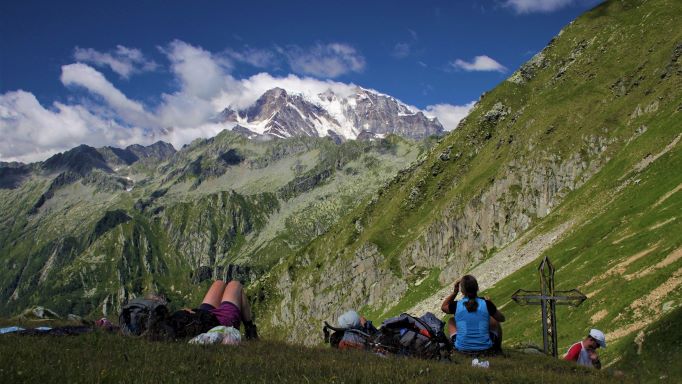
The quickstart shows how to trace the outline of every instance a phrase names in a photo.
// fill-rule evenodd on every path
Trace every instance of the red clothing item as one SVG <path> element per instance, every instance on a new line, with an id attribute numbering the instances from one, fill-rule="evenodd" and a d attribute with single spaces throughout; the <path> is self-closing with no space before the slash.
<path id="1" fill-rule="evenodd" d="M 576 343 L 570 347 L 568 351 L 564 357 L 564 360 L 576 362 L 579 365 L 589 367 L 593 367 L 599 369 L 601 365 L 598 358 L 593 361 L 590 357 L 590 352 L 597 353 L 593 351 L 590 351 L 583 346 L 583 341 Z"/>
<path id="2" fill-rule="evenodd" d="M 581 352 L 583 348 L 582 343 L 583 342 L 578 342 L 571 346 L 565 356 L 564 355 L 564 360 L 577 362 Z"/>

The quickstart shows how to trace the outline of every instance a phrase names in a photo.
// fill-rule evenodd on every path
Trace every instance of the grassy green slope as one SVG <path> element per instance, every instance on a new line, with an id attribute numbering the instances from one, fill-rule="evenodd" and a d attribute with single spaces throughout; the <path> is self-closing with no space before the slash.
<path id="1" fill-rule="evenodd" d="M 443 139 L 420 164 L 398 175 L 387 187 L 380 189 L 377 196 L 342 219 L 338 225 L 279 268 L 263 285 L 281 288 L 290 279 L 291 301 L 276 308 L 273 318 L 279 323 L 291 312 L 298 323 L 307 321 L 304 314 L 315 298 L 306 298 L 307 289 L 303 284 L 320 281 L 316 276 L 353 274 L 353 270 L 324 270 L 341 258 L 352 259 L 365 244 L 377 244 L 385 269 L 410 284 L 402 299 L 388 307 L 362 306 L 362 298 L 348 299 L 346 286 L 338 286 L 338 306 L 323 306 L 325 312 L 307 314 L 312 318 L 332 319 L 341 306 L 356 304 L 371 314 L 388 316 L 433 293 L 417 284 L 427 275 L 426 287 L 434 287 L 429 270 L 419 276 L 406 270 L 404 253 L 437 227 L 444 217 L 461 215 L 497 182 L 520 170 L 537 170 L 536 165 L 551 164 L 541 169 L 550 176 L 570 162 L 575 171 L 572 182 L 555 193 L 555 203 L 544 212 L 529 206 L 530 225 L 520 231 L 533 229 L 536 237 L 564 223 L 574 223 L 568 234 L 546 252 L 557 266 L 557 289 L 580 288 L 591 296 L 579 309 L 560 309 L 559 344 L 563 348 L 579 338 L 593 325 L 603 328 L 614 343 L 605 356 L 612 362 L 628 347 L 627 339 L 670 309 L 680 306 L 680 221 L 682 170 L 680 143 L 682 112 L 682 29 L 682 2 L 660 0 L 656 1 L 606 2 L 572 22 L 542 53 L 542 59 L 529 80 L 519 83 L 506 81 L 484 96 L 465 122 Z M 512 292 L 518 288 L 532 289 L 538 285 L 535 261 L 486 291 L 508 314 L 507 334 L 509 344 L 540 341 L 538 311 L 508 303 Z M 483 247 L 453 256 L 465 260 L 462 273 L 497 250 Z M 507 195 L 524 191 L 537 200 L 547 194 L 553 180 L 548 176 L 549 185 L 541 182 L 534 188 L 524 189 L 523 181 L 505 190 Z M 497 120 L 488 118 L 500 103 L 507 112 Z M 468 233 L 452 236 L 452 253 Z M 440 268 L 445 268 L 452 254 L 439 254 Z M 273 291 L 272 302 L 281 302 L 282 296 Z M 354 275 L 343 282 L 363 282 Z M 649 250 L 644 257 L 628 259 Z M 520 212 L 508 206 L 507 212 Z"/>
<path id="2" fill-rule="evenodd" d="M 61 382 L 78 383 L 107 382 L 138 382 L 142 383 L 179 382 L 311 383 L 427 383 L 456 381 L 462 383 L 498 382 L 513 383 L 597 383 L 614 377 L 608 374 L 581 369 L 571 364 L 531 355 L 514 354 L 510 357 L 490 358 L 490 369 L 472 368 L 469 358 L 458 357 L 448 363 L 401 358 L 383 358 L 359 351 L 341 352 L 327 348 L 310 348 L 266 341 L 244 344 L 237 347 L 221 346 L 198 346 L 181 343 L 157 343 L 106 334 L 93 334 L 77 337 L 33 337 L 5 335 L 0 337 L 0 354 L 4 360 L 0 372 L 6 382 Z M 615 382 L 631 382 L 621 378 Z"/>
<path id="3" fill-rule="evenodd" d="M 585 185 L 567 196 L 563 204 L 540 225 L 547 227 L 569 220 L 577 220 L 578 224 L 568 235 L 545 252 L 557 267 L 557 289 L 579 288 L 590 297 L 580 308 L 559 308 L 559 347 L 564 350 L 593 326 L 604 330 L 611 345 L 604 353 L 608 362 L 613 363 L 626 351 L 632 348 L 634 338 L 646 327 L 682 304 L 682 248 L 680 213 L 682 209 L 682 153 L 679 142 L 682 135 L 680 107 L 682 103 L 682 83 L 679 58 L 682 40 L 682 33 L 677 27 L 682 11 L 679 3 L 649 2 L 637 7 L 614 3 L 603 5 L 575 23 L 576 29 L 598 18 L 610 18 L 616 21 L 608 27 L 615 32 L 610 38 L 616 41 L 636 39 L 638 43 L 631 46 L 632 53 L 610 61 L 615 79 L 630 79 L 631 87 L 629 94 L 614 98 L 608 114 L 613 120 L 610 124 L 598 125 L 624 135 L 611 144 L 610 161 Z M 484 293 L 498 300 L 509 320 L 506 335 L 509 344 L 541 341 L 539 316 L 536 308 L 520 307 L 508 299 L 516 288 L 536 289 L 539 284 L 535 261 L 502 281 Z M 655 110 L 640 115 L 636 111 L 653 105 Z M 674 343 L 682 343 L 679 333 L 672 332 Z M 658 20 L 657 28 L 645 28 L 651 20 Z M 664 355 L 672 353 L 672 349 L 661 348 L 658 352 Z M 625 135 L 638 129 L 638 133 L 629 139 Z"/>

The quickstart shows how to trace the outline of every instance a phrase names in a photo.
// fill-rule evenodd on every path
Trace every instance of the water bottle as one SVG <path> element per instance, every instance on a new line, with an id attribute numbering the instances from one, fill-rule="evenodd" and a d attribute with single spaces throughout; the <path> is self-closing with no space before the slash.
<path id="1" fill-rule="evenodd" d="M 479 358 L 474 358 L 472 361 L 472 367 L 487 368 L 485 369 L 489 368 L 489 361 L 481 360 L 477 359 Z"/>

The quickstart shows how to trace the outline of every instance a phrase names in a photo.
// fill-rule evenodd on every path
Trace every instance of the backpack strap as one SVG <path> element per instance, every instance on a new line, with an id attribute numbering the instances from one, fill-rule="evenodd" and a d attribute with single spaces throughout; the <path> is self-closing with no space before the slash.
<path id="1" fill-rule="evenodd" d="M 412 317 L 415 321 L 416 322 L 423 326 L 426 331 L 427 331 L 429 339 L 434 337 L 434 330 L 425 322 L 421 319 L 413 316 Z"/>

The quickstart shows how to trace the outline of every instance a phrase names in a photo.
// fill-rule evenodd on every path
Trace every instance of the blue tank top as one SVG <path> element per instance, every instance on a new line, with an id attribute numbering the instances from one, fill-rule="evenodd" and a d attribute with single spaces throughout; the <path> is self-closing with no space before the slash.
<path id="1" fill-rule="evenodd" d="M 475 312 L 468 312 L 464 304 L 471 299 L 465 298 L 458 301 L 454 317 L 457 330 L 457 334 L 454 346 L 456 349 L 464 351 L 479 351 L 489 349 L 493 346 L 489 333 L 489 315 L 485 301 L 480 298 L 474 299 L 479 303 Z"/>

